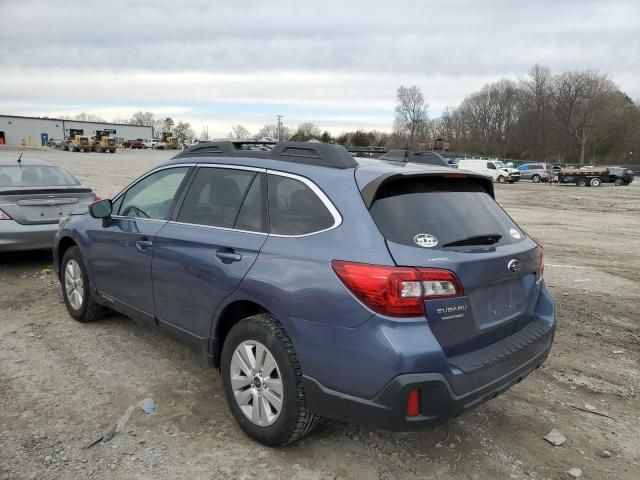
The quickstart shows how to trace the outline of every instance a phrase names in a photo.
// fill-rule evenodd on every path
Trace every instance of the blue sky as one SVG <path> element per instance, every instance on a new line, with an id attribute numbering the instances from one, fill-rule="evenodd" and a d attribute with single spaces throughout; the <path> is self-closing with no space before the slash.
<path id="1" fill-rule="evenodd" d="M 635 100 L 640 100 L 640 5 L 637 0 L 550 0 L 526 1 L 492 0 L 452 0 L 446 1 L 398 0 L 393 2 L 373 0 L 307 2 L 290 0 L 215 2 L 207 0 L 186 0 L 179 2 L 110 0 L 107 10 L 115 14 L 116 21 L 88 21 L 105 2 L 71 2 L 59 0 L 0 1 L 0 113 L 31 115 L 72 115 L 82 112 L 95 113 L 109 120 L 125 117 L 140 109 L 190 122 L 197 132 L 206 124 L 214 136 L 225 136 L 235 123 L 255 131 L 281 113 L 290 127 L 309 120 L 334 133 L 356 128 L 388 130 L 392 127 L 397 86 L 418 84 L 430 105 L 430 116 L 438 116 L 447 105 L 454 105 L 486 83 L 505 77 L 517 80 L 525 76 L 535 62 L 548 66 L 555 73 L 570 70 L 594 69 L 606 73 Z"/>

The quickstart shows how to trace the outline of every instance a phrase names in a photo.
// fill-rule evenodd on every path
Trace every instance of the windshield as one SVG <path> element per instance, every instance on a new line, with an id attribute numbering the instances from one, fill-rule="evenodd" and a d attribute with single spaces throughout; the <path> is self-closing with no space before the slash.
<path id="1" fill-rule="evenodd" d="M 0 166 L 0 187 L 31 187 L 54 186 L 75 186 L 80 183 L 69 173 L 58 167 L 52 166 L 31 165 L 21 166 Z"/>
<path id="2" fill-rule="evenodd" d="M 494 161 L 493 163 L 499 168 L 506 168 L 507 166 L 501 161 Z"/>
<path id="3" fill-rule="evenodd" d="M 369 211 L 383 236 L 392 242 L 412 246 L 418 246 L 440 249 L 446 245 L 477 237 L 477 240 L 458 245 L 456 248 L 469 248 L 469 245 L 508 245 L 525 237 L 522 231 L 499 206 L 480 184 L 467 179 L 444 179 L 439 177 L 416 179 L 404 179 L 387 183 L 380 188 Z M 487 241 L 487 236 L 492 237 L 492 242 Z"/>

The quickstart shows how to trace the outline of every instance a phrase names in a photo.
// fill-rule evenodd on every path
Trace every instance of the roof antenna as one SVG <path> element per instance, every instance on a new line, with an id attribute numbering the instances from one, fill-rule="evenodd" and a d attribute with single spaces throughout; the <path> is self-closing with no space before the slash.
<path id="1" fill-rule="evenodd" d="M 23 154 L 24 153 L 21 153 L 17 161 L 18 164 L 21 168 L 21 158 Z"/>

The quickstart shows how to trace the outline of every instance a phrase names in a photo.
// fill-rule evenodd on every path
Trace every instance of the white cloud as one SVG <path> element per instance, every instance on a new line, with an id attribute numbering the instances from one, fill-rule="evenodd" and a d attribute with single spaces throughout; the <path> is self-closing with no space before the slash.
<path id="1" fill-rule="evenodd" d="M 0 0 L 0 108 L 7 113 L 74 113 L 86 111 L 107 117 L 126 116 L 141 109 L 229 129 L 233 123 L 258 124 L 273 120 L 269 107 L 289 109 L 288 122 L 312 118 L 333 131 L 343 128 L 391 128 L 396 89 L 400 84 L 421 86 L 435 114 L 487 83 L 501 77 L 517 78 L 525 75 L 533 63 L 547 64 L 554 72 L 590 68 L 606 72 L 633 98 L 640 98 L 640 34 L 640 3 L 636 0 L 541 0 L 533 2 L 453 0 L 448 2 L 405 0 L 299 2 L 290 0 L 216 2 L 193 0 L 180 2 L 113 0 L 107 4 L 88 1 L 80 4 L 63 0 L 24 0 L 10 4 Z M 93 22 L 97 11 L 103 11 L 116 21 Z"/>

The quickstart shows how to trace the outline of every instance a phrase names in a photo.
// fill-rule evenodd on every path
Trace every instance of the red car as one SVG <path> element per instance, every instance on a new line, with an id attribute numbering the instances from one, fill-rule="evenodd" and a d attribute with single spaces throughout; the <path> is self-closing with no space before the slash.
<path id="1" fill-rule="evenodd" d="M 123 144 L 123 148 L 139 149 L 143 149 L 144 145 L 142 141 L 138 140 L 126 140 Z"/>

